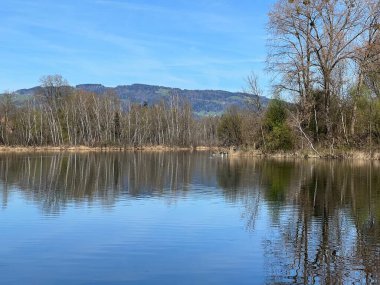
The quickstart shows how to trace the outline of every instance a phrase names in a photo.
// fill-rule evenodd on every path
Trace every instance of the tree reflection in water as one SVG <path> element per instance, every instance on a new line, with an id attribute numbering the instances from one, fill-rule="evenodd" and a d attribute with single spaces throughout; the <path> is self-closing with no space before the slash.
<path id="1" fill-rule="evenodd" d="M 229 200 L 235 200 L 239 198 L 244 201 L 248 227 L 253 227 L 258 213 L 269 214 L 271 232 L 263 243 L 265 248 L 269 283 L 292 283 L 311 284 L 318 283 L 337 284 L 349 282 L 362 283 L 379 283 L 380 263 L 380 238 L 379 231 L 380 209 L 380 179 L 378 163 L 372 162 L 359 163 L 336 161 L 305 161 L 240 159 L 238 160 L 229 160 L 224 167 L 220 167 L 217 173 L 219 182 Z M 258 207 L 267 205 L 268 212 L 258 211 Z M 227 184 L 222 177 L 233 177 Z"/>
<path id="2" fill-rule="evenodd" d="M 18 191 L 27 199 L 34 201 L 47 213 L 59 213 L 70 203 L 85 203 L 100 202 L 106 207 L 110 207 L 122 196 L 137 198 L 156 196 L 162 197 L 170 203 L 181 197 L 195 194 L 212 195 L 216 193 L 199 193 L 202 189 L 217 188 L 226 202 L 243 206 L 243 216 L 247 230 L 254 231 L 258 228 L 256 221 L 263 215 L 268 222 L 266 236 L 262 243 L 265 253 L 268 282 L 273 283 L 375 283 L 379 282 L 380 266 L 380 234 L 379 230 L 380 212 L 380 165 L 375 162 L 358 163 L 343 161 L 266 160 L 235 158 L 224 159 L 210 158 L 208 154 L 183 152 L 165 153 L 127 153 L 40 154 L 0 154 L 0 176 L 2 188 L 2 206 L 7 207 L 9 191 Z"/>
<path id="3" fill-rule="evenodd" d="M 43 210 L 48 213 L 59 213 L 70 202 L 90 202 L 99 201 L 105 206 L 112 206 L 120 195 L 129 195 L 133 197 L 155 195 L 166 193 L 186 195 L 194 168 L 194 162 L 197 156 L 186 152 L 170 153 L 151 153 L 131 152 L 126 154 L 114 153 L 77 153 L 19 154 L 1 154 L 0 159 L 0 178 L 3 183 L 2 200 L 5 208 L 8 199 L 7 195 L 10 187 L 15 186 L 20 189 L 25 197 L 42 205 Z M 207 167 L 198 165 L 201 169 Z M 207 179 L 208 175 L 203 177 Z"/>

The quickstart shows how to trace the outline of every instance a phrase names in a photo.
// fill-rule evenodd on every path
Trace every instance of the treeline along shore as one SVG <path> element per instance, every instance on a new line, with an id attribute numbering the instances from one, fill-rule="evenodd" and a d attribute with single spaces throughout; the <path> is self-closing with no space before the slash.
<path id="1" fill-rule="evenodd" d="M 377 151 L 380 121 L 374 119 L 371 133 L 364 127 L 360 133 L 364 138 L 360 144 L 347 144 L 338 139 L 331 145 L 327 139 L 319 140 L 313 139 L 312 132 L 294 124 L 292 117 L 297 108 L 296 104 L 291 104 L 277 98 L 271 100 L 267 107 L 261 106 L 258 96 L 253 95 L 246 103 L 246 108 L 231 107 L 225 113 L 218 116 L 199 117 L 193 114 L 190 103 L 173 94 L 168 101 L 153 105 L 125 103 L 112 93 L 98 94 L 83 91 L 70 87 L 65 79 L 59 75 L 50 75 L 42 78 L 42 91 L 21 102 L 16 99 L 16 94 L 8 92 L 0 95 L 0 152 L 47 151 L 112 151 L 135 150 L 160 151 L 181 150 L 209 150 L 215 152 L 227 151 L 234 155 L 264 156 L 321 157 L 379 158 Z M 253 91 L 258 89 L 256 79 L 251 76 L 250 87 Z M 370 140 L 369 135 L 372 136 L 372 145 L 369 144 Z"/>
<path id="2" fill-rule="evenodd" d="M 262 105 L 259 99 L 262 94 L 256 75 L 248 76 L 248 93 L 253 94 L 247 101 L 245 107 L 232 107 L 220 115 L 198 117 L 192 111 L 191 104 L 173 92 L 166 100 L 156 104 L 134 104 L 123 101 L 111 92 L 96 94 L 75 89 L 60 75 L 42 76 L 40 91 L 23 102 L 15 101 L 15 94 L 7 92 L 0 96 L 0 146 L 48 147 L 133 148 L 176 148 L 217 147 L 233 148 L 254 154 L 295 153 L 300 156 L 335 157 L 356 157 L 377 158 L 380 144 L 380 2 L 376 0 L 317 0 L 313 1 L 297 0 L 279 0 L 272 6 L 268 19 L 268 69 L 274 77 L 272 99 L 267 107 Z"/>
<path id="3" fill-rule="evenodd" d="M 216 130 L 212 129 L 216 125 L 213 118 L 195 119 L 190 106 L 187 102 L 182 102 L 178 96 L 173 95 L 169 101 L 151 106 L 144 104 L 131 104 L 123 102 L 113 93 L 98 94 L 72 89 L 60 75 L 42 77 L 42 91 L 21 103 L 16 103 L 14 94 L 8 93 L 1 96 L 0 101 L 0 131 L 0 144 L 7 146 L 56 146 L 119 147 L 132 147 L 153 146 L 188 147 L 193 145 L 216 144 Z"/>

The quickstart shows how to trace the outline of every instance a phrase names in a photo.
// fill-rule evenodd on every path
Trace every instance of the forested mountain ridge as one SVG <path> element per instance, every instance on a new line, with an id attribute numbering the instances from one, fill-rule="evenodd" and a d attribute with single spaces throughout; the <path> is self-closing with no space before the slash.
<path id="1" fill-rule="evenodd" d="M 220 90 L 191 90 L 159 86 L 142 84 L 122 85 L 114 87 L 107 87 L 101 84 L 81 84 L 73 87 L 78 90 L 82 90 L 95 93 L 99 95 L 109 92 L 114 92 L 123 101 L 140 104 L 146 103 L 149 105 L 153 105 L 162 101 L 167 101 L 173 96 L 177 96 L 182 100 L 190 102 L 194 113 L 198 115 L 211 115 L 220 114 L 227 110 L 230 106 L 244 107 L 248 101 L 253 95 L 242 92 L 232 92 Z M 19 100 L 25 99 L 25 97 L 34 95 L 41 91 L 41 87 L 35 87 L 28 89 L 20 89 L 15 92 L 18 96 Z M 267 106 L 269 101 L 266 97 L 260 96 L 260 101 L 263 106 Z"/>

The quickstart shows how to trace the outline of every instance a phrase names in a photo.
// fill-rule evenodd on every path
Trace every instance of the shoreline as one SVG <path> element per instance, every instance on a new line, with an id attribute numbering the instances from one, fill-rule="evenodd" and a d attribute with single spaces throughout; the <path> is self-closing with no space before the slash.
<path id="1" fill-rule="evenodd" d="M 154 152 L 165 152 L 186 151 L 195 152 L 193 151 L 207 152 L 222 153 L 232 157 L 272 158 L 282 158 L 305 159 L 323 159 L 346 160 L 380 160 L 380 151 L 375 151 L 371 152 L 360 150 L 350 150 L 344 151 L 336 149 L 332 155 L 329 151 L 321 151 L 319 156 L 314 152 L 310 150 L 307 151 L 303 150 L 288 152 L 281 151 L 270 153 L 265 153 L 259 150 L 252 150 L 248 149 L 238 150 L 234 150 L 231 148 L 212 146 L 182 147 L 160 146 L 144 146 L 140 147 L 108 146 L 101 147 L 97 146 L 93 147 L 80 145 L 82 146 L 0 146 L 0 153 L 21 153 L 44 152 L 116 152 L 129 152 L 133 151 Z"/>
<path id="2" fill-rule="evenodd" d="M 320 151 L 320 156 L 311 150 L 305 151 L 300 150 L 291 152 L 287 152 L 281 151 L 270 153 L 265 153 L 261 151 L 257 150 L 238 150 L 240 151 L 230 152 L 230 155 L 234 157 L 251 157 L 272 158 L 303 159 L 309 159 L 332 160 L 380 160 L 380 151 L 375 151 L 371 152 L 360 150 L 346 150 L 348 151 L 337 150 L 336 149 L 334 153 L 330 153 L 330 151 L 324 150 Z"/>
<path id="3" fill-rule="evenodd" d="M 181 147 L 159 146 L 144 146 L 140 147 L 120 146 L 106 146 L 102 147 L 98 146 L 87 146 L 79 145 L 77 146 L 0 146 L 0 153 L 11 153 L 34 152 L 113 152 L 136 151 L 148 151 L 157 152 L 164 151 L 162 152 L 179 151 L 207 151 L 218 150 L 218 147 L 209 147 L 205 146 L 193 147 Z"/>

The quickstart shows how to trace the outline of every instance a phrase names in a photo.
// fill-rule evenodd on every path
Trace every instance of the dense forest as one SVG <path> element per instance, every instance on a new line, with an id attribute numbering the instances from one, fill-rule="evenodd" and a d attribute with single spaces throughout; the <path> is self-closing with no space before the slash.
<path id="1" fill-rule="evenodd" d="M 48 145 L 61 146 L 83 145 L 90 146 L 126 146 L 130 147 L 147 146 L 234 146 L 267 151 L 308 149 L 317 152 L 334 149 L 362 149 L 371 151 L 380 145 L 380 3 L 376 0 L 278 0 L 269 12 L 268 27 L 268 70 L 273 76 L 273 98 L 267 107 L 262 105 L 259 99 L 262 94 L 256 75 L 248 76 L 248 93 L 252 94 L 244 108 L 232 107 L 219 116 L 195 116 L 189 102 L 174 93 L 169 95 L 171 99 L 153 104 L 134 104 L 123 102 L 115 93 L 108 91 L 100 94 L 78 90 L 70 87 L 68 82 L 60 75 L 42 76 L 40 91 L 22 103 L 16 103 L 14 94 L 7 92 L 0 96 L 0 145 L 44 146 Z"/>

